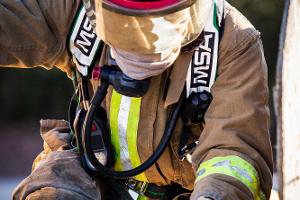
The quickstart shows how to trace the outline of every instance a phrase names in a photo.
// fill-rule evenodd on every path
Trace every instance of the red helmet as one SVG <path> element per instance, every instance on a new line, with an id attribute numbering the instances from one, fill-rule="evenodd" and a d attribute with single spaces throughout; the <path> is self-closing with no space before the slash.
<path id="1" fill-rule="evenodd" d="M 103 0 L 102 2 L 104 7 L 110 10 L 123 14 L 140 15 L 144 16 L 145 15 L 150 15 L 167 14 L 169 13 L 178 11 L 191 6 L 197 0 Z"/>

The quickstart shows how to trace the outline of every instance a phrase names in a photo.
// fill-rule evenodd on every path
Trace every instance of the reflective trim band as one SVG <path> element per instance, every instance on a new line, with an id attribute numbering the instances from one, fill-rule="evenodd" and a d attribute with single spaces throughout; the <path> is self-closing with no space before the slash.
<path id="1" fill-rule="evenodd" d="M 115 161 L 116 159 L 115 170 L 119 171 L 128 170 L 137 167 L 141 164 L 139 157 L 137 146 L 137 135 L 141 103 L 141 98 L 136 98 L 124 96 L 113 90 L 111 99 L 110 112 L 110 118 L 111 138 L 112 144 L 115 149 Z M 143 173 L 136 176 L 135 179 L 141 181 L 147 182 L 147 179 L 144 173 Z"/>
<path id="2" fill-rule="evenodd" d="M 114 146 L 115 154 L 114 153 L 116 163 L 115 164 L 115 170 L 120 171 L 124 170 L 123 169 L 120 158 L 120 145 L 118 131 L 118 115 L 120 107 L 121 99 L 121 95 L 120 95 L 114 91 L 113 90 L 112 96 L 110 108 L 110 121 L 111 139 L 112 145 Z"/>
<path id="3" fill-rule="evenodd" d="M 122 96 L 121 101 L 118 118 L 118 130 L 120 149 L 120 154 L 121 162 L 123 166 L 123 169 L 126 170 L 132 169 L 132 166 L 130 161 L 129 148 L 127 142 L 127 126 L 128 122 L 129 110 L 131 106 L 131 101 L 130 97 L 124 96 Z"/>
<path id="4" fill-rule="evenodd" d="M 230 176 L 242 182 L 250 190 L 253 195 L 255 200 L 264 200 L 266 195 L 260 190 L 260 186 L 258 174 L 255 168 L 248 162 L 240 157 L 236 156 L 227 156 L 225 157 L 216 157 L 202 163 L 197 171 L 197 175 L 196 182 L 201 180 L 206 177 L 213 174 L 221 174 L 225 175 Z"/>
<path id="5" fill-rule="evenodd" d="M 129 113 L 129 117 L 130 123 L 128 123 L 127 130 L 127 136 L 128 146 L 130 158 L 132 165 L 133 168 L 137 167 L 141 164 L 138 152 L 137 145 L 137 137 L 139 118 L 140 114 L 141 98 L 131 98 L 131 104 Z M 148 180 L 147 179 L 144 173 L 137 175 L 136 178 L 137 180 L 146 182 Z"/>
<path id="6" fill-rule="evenodd" d="M 137 199 L 138 200 L 149 200 L 149 198 L 145 196 L 141 195 L 139 195 Z"/>

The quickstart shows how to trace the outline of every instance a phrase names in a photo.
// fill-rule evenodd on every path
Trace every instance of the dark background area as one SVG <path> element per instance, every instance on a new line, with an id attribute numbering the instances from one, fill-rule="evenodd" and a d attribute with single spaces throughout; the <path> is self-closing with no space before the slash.
<path id="1" fill-rule="evenodd" d="M 54 69 L 49 71 L 42 68 L 23 69 L 9 68 L 0 68 L 0 109 L 1 113 L 0 118 L 0 177 L 15 176 L 23 176 L 30 172 L 32 162 L 34 158 L 42 149 L 42 141 L 39 135 L 39 119 L 67 119 L 67 113 L 69 100 L 73 92 L 72 81 L 66 77 L 64 73 L 57 69 Z"/>
<path id="2" fill-rule="evenodd" d="M 34 158 L 42 148 L 42 142 L 39 136 L 39 119 L 44 118 L 50 118 L 67 119 L 67 113 L 69 100 L 73 92 L 72 82 L 66 77 L 64 73 L 56 69 L 48 71 L 42 68 L 28 69 L 0 68 L 0 164 L 0 177 L 20 176 L 24 176 L 30 172 L 31 164 Z M 260 31 L 264 46 L 266 59 L 269 67 L 269 85 L 271 91 L 275 81 L 275 71 L 281 19 L 283 8 L 284 0 L 229 0 L 229 2 L 237 7 L 255 26 Z M 271 133 L 273 145 L 275 147 L 275 124 L 274 115 L 272 110 L 272 120 Z M 272 100 L 270 97 L 270 105 L 272 109 Z"/>

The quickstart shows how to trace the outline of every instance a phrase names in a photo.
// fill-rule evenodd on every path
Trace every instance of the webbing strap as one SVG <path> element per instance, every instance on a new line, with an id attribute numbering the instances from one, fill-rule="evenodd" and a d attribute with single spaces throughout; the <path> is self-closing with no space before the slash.
<path id="1" fill-rule="evenodd" d="M 243 183 L 252 193 L 255 200 L 264 200 L 266 195 L 262 192 L 260 188 L 259 177 L 257 172 L 255 168 L 248 162 L 240 157 L 236 156 L 227 156 L 225 157 L 216 157 L 206 161 L 200 164 L 200 166 L 197 171 L 197 175 L 196 182 L 201 180 L 206 177 L 213 174 L 221 174 L 233 177 Z"/>
<path id="2" fill-rule="evenodd" d="M 115 94 L 114 95 L 115 91 L 113 91 L 113 94 L 110 107 L 110 123 L 111 137 L 111 141 L 115 151 L 114 154 L 116 163 L 115 164 L 115 169 L 119 171 L 123 169 L 120 159 L 120 148 L 118 132 L 118 120 L 115 119 L 118 119 L 118 112 L 120 108 L 121 96 Z"/>
<path id="3" fill-rule="evenodd" d="M 93 64 L 98 55 L 102 48 L 102 44 L 100 39 L 95 33 L 87 15 L 87 14 L 85 9 L 83 5 L 78 11 L 76 16 L 73 21 L 70 33 L 68 37 L 68 47 L 73 57 L 73 61 L 75 62 L 77 70 L 80 74 L 84 76 L 88 76 L 90 69 L 89 69 Z"/>
<path id="4" fill-rule="evenodd" d="M 224 0 L 210 0 L 213 6 L 210 13 L 207 23 L 204 28 L 203 32 L 204 40 L 195 51 L 193 55 L 192 59 L 190 63 L 186 79 L 186 83 L 187 97 L 193 92 L 198 93 L 205 91 L 210 92 L 211 88 L 215 81 L 217 72 L 218 60 L 218 53 L 220 38 L 220 33 L 221 21 L 223 20 L 224 4 Z"/>
<path id="5" fill-rule="evenodd" d="M 141 103 L 141 98 L 128 97 L 120 94 L 113 89 L 111 100 L 110 111 L 110 118 L 111 138 L 112 144 L 115 149 L 115 158 L 116 162 L 115 166 L 115 170 L 119 171 L 128 170 L 137 167 L 141 164 L 138 152 L 137 145 L 137 135 L 139 119 Z M 147 179 L 144 173 L 143 173 L 136 176 L 135 179 L 140 181 L 147 182 Z"/>

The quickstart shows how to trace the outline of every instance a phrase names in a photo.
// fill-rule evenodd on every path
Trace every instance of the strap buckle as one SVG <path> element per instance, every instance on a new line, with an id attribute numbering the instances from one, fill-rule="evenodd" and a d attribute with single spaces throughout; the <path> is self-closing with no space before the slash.
<path id="1" fill-rule="evenodd" d="M 192 163 L 191 158 L 191 154 L 197 145 L 198 145 L 199 141 L 196 141 L 188 145 L 183 146 L 183 147 L 178 149 L 178 154 L 182 162 L 185 158 L 186 158 L 188 162 Z"/>
<path id="2" fill-rule="evenodd" d="M 147 191 L 148 184 L 147 182 L 143 182 L 135 180 L 136 179 L 128 178 L 125 183 L 125 184 L 128 188 L 141 195 L 145 195 L 146 189 Z"/>

